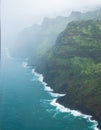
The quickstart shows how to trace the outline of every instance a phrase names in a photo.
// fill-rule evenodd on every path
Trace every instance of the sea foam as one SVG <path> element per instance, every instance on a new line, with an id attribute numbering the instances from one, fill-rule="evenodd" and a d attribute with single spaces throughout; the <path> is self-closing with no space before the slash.
<path id="1" fill-rule="evenodd" d="M 92 116 L 84 114 L 83 115 L 80 111 L 74 110 L 70 110 L 72 109 L 67 108 L 60 104 L 56 102 L 58 97 L 61 97 L 66 95 L 64 94 L 54 93 L 52 88 L 51 90 L 51 87 L 48 86 L 46 82 L 44 82 L 44 78 L 43 75 L 36 72 L 35 69 L 32 69 L 32 72 L 38 79 L 43 85 L 44 86 L 44 90 L 49 92 L 49 93 L 53 98 L 50 102 L 51 105 L 57 108 L 55 109 L 57 110 L 64 113 L 65 111 L 65 113 L 69 113 L 76 117 L 79 116 L 88 120 L 90 121 L 88 122 L 92 122 L 95 124 L 93 126 L 94 130 L 100 130 L 96 127 L 98 126 L 98 122 L 94 120 L 90 119 L 92 118 Z M 25 66 L 27 65 L 25 64 L 24 64 Z"/>
<path id="2" fill-rule="evenodd" d="M 56 98 L 64 96 L 67 94 L 62 94 L 50 92 L 50 95 L 53 97 L 58 97 Z"/>
<path id="3" fill-rule="evenodd" d="M 44 82 L 44 78 L 43 75 L 36 72 L 35 69 L 32 69 L 32 72 L 38 79 L 43 85 L 44 86 L 44 90 L 49 92 L 53 92 L 53 88 L 52 90 L 51 87 L 50 88 L 46 82 Z"/>
<path id="4" fill-rule="evenodd" d="M 57 98 L 53 99 L 52 99 L 50 103 L 52 106 L 56 107 L 57 111 L 58 109 L 59 111 L 65 113 L 63 112 L 68 113 L 69 113 L 76 117 L 81 117 L 86 119 L 90 122 L 94 123 L 93 127 L 94 129 L 95 130 L 100 130 L 96 127 L 98 126 L 98 122 L 94 120 L 90 119 L 92 118 L 92 116 L 84 114 L 83 115 L 80 111 L 74 110 L 70 110 L 72 109 L 67 108 L 60 104 L 56 102 L 57 100 Z"/>

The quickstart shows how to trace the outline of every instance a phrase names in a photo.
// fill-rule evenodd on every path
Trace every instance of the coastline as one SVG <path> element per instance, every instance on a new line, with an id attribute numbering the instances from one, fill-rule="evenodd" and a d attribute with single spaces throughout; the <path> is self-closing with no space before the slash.
<path id="1" fill-rule="evenodd" d="M 82 108 L 84 107 L 79 108 L 75 106 L 73 106 L 75 105 L 70 102 L 69 103 L 67 102 L 68 100 L 65 101 L 64 99 L 62 102 L 59 100 L 63 98 L 68 95 L 66 93 L 65 96 L 58 97 L 56 101 L 58 103 L 63 106 L 63 107 L 68 109 L 68 107 L 71 111 L 75 111 L 79 112 L 79 114 L 88 116 L 89 117 L 89 121 L 92 122 L 96 122 L 96 124 L 94 130 L 101 130 L 101 120 L 99 119 L 98 118 L 95 114 L 96 114 L 96 113 L 89 111 L 88 111 L 86 107 Z M 61 95 L 61 91 L 59 90 L 54 89 L 54 85 L 53 87 L 50 83 L 50 81 L 48 81 L 49 79 L 47 81 L 46 75 L 43 71 L 41 67 L 41 70 L 39 65 L 39 69 L 38 67 L 36 70 L 38 73 L 42 73 L 44 78 L 43 77 L 43 81 L 47 83 L 48 85 L 48 82 L 53 90 L 53 93 L 60 93 Z M 62 95 L 64 93 L 62 90 Z M 80 106 L 80 103 L 79 104 Z"/>
<path id="2" fill-rule="evenodd" d="M 96 117 L 94 113 L 91 112 L 84 108 L 83 110 L 81 106 L 81 108 L 77 108 L 77 107 L 73 105 L 75 104 L 71 104 L 67 102 L 63 102 L 60 100 L 64 97 L 61 98 L 58 98 L 56 102 L 62 105 L 67 108 L 68 107 L 73 110 L 74 109 L 77 111 L 81 111 L 79 112 L 85 114 L 83 115 L 87 115 L 91 118 L 88 119 L 92 122 L 97 122 L 98 123 L 96 127 L 98 128 L 94 129 L 95 130 L 101 130 L 101 125 L 100 120 Z"/>
<path id="3" fill-rule="evenodd" d="M 31 69 L 32 69 L 32 73 L 37 77 L 38 77 L 38 80 L 42 83 L 44 87 L 44 91 L 50 92 L 49 93 L 53 98 L 53 99 L 50 103 L 51 105 L 55 107 L 61 112 L 70 113 L 74 116 L 79 116 L 88 120 L 90 121 L 88 122 L 93 122 L 94 124 L 93 126 L 94 130 L 100 130 L 101 128 L 101 124 L 97 121 L 99 121 L 95 116 L 95 115 L 91 113 L 86 111 L 87 110 L 83 111 L 82 109 L 77 109 L 77 108 L 72 106 L 72 103 L 71 105 L 66 102 L 61 102 L 61 99 L 67 95 L 65 94 L 61 94 L 58 92 L 54 91 L 54 89 L 49 86 L 48 85 L 48 81 L 46 81 L 44 75 L 39 73 L 38 71 L 37 73 L 35 67 L 33 67 L 27 64 L 29 63 L 25 62 L 27 61 L 23 62 L 23 64 L 22 64 L 24 68 Z"/>
<path id="4" fill-rule="evenodd" d="M 84 118 L 89 118 L 90 123 L 91 122 L 94 122 L 95 123 L 95 127 L 94 130 L 101 130 L 101 123 L 99 122 L 101 122 L 95 115 L 95 114 L 89 111 L 85 108 L 84 109 L 75 107 L 74 104 L 70 103 L 67 102 L 67 99 L 65 103 L 65 100 L 63 101 L 60 100 L 62 99 L 66 96 L 68 95 L 66 93 L 64 96 L 58 97 L 56 101 L 56 105 L 58 106 L 58 104 L 61 105 L 65 110 L 66 108 L 70 110 L 73 115 L 74 115 L 74 117 L 76 112 L 76 116 L 82 116 Z M 52 88 L 54 93 L 60 93 L 60 90 L 59 92 L 57 91 Z M 44 79 L 44 81 L 48 83 L 49 82 Z M 68 113 L 68 110 L 67 111 Z"/>
<path id="5" fill-rule="evenodd" d="M 45 79 L 44 75 L 39 73 L 38 71 L 38 74 L 35 70 L 35 69 L 36 68 L 32 69 L 32 73 L 33 73 L 38 77 L 40 82 L 44 85 L 44 90 L 49 92 L 49 94 L 53 97 L 55 98 L 51 101 L 51 103 L 50 104 L 54 106 L 59 110 L 62 112 L 66 112 L 66 113 L 70 112 L 73 116 L 81 116 L 81 117 L 89 120 L 89 121 L 94 123 L 94 130 L 100 130 L 101 128 L 101 124 L 99 124 L 98 119 L 94 117 L 94 115 L 88 112 L 85 112 L 80 109 L 72 108 L 72 106 L 70 107 L 69 108 L 68 104 L 65 104 L 59 101 L 59 99 L 63 98 L 63 97 L 67 95 L 65 94 L 61 94 L 57 92 L 53 91 L 55 90 L 49 86 L 48 87 L 48 83 L 49 82 L 45 81 Z"/>

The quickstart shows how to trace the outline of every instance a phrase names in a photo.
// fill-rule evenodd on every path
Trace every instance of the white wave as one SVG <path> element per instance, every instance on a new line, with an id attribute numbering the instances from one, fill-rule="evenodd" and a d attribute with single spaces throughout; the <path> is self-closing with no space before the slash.
<path id="1" fill-rule="evenodd" d="M 53 97 L 58 97 L 56 98 L 64 96 L 67 94 L 62 94 L 50 92 L 50 95 Z"/>
<path id="2" fill-rule="evenodd" d="M 64 113 L 65 111 L 65 113 L 69 113 L 76 117 L 79 116 L 89 120 L 89 121 L 94 123 L 93 127 L 94 129 L 95 130 L 100 130 L 96 127 L 98 126 L 98 122 L 94 120 L 91 119 L 92 116 L 84 114 L 83 114 L 80 112 L 76 110 L 72 110 L 68 108 L 67 108 L 60 104 L 56 102 L 57 98 L 60 97 L 65 96 L 65 94 L 53 93 L 53 89 L 52 89 L 48 86 L 46 85 L 48 84 L 43 81 L 44 79 L 43 75 L 35 72 L 35 69 L 32 69 L 32 73 L 34 73 L 34 75 L 38 77 L 38 79 L 43 85 L 44 86 L 44 90 L 49 92 L 50 95 L 54 98 L 55 96 L 55 99 L 52 99 L 50 102 L 51 105 L 57 108 L 55 109 L 58 110 Z"/>
<path id="3" fill-rule="evenodd" d="M 45 91 L 52 92 L 54 90 L 52 89 L 48 86 L 46 82 L 44 82 L 44 78 L 43 75 L 36 72 L 35 73 L 35 69 L 32 69 L 32 73 L 37 77 L 39 81 L 43 84 L 44 88 Z"/>
<path id="4" fill-rule="evenodd" d="M 35 72 L 35 69 L 32 69 L 32 73 L 37 77 L 38 77 L 39 81 L 42 82 L 43 82 L 43 75 Z"/>
<path id="5" fill-rule="evenodd" d="M 95 127 L 97 128 L 94 128 L 94 130 L 101 130 L 99 129 L 98 129 L 96 125 Z"/>
<path id="6" fill-rule="evenodd" d="M 91 119 L 92 116 L 84 114 L 81 113 L 81 112 L 74 110 L 70 110 L 72 109 L 67 108 L 60 104 L 56 102 L 57 98 L 53 99 L 52 100 L 50 103 L 52 106 L 56 107 L 56 110 L 58 110 L 64 113 L 65 111 L 65 113 L 69 113 L 76 117 L 79 116 L 89 120 L 89 121 L 94 123 L 93 127 L 94 129 L 95 130 L 100 130 L 96 127 L 98 126 L 98 122 L 94 120 Z"/>
<path id="7" fill-rule="evenodd" d="M 50 103 L 52 106 L 56 107 L 56 109 L 62 112 L 69 112 L 71 111 L 67 108 L 66 108 L 55 101 L 58 99 L 57 98 L 53 99 Z"/>
<path id="8" fill-rule="evenodd" d="M 95 124 L 93 126 L 94 130 L 101 130 L 99 129 L 98 129 L 97 125 L 98 127 L 98 122 L 95 120 L 90 119 L 93 117 L 91 115 L 89 118 L 90 123 L 91 122 Z"/>
<path id="9" fill-rule="evenodd" d="M 50 86 L 45 86 L 44 89 L 46 91 L 52 92 L 54 90 L 49 87 Z"/>

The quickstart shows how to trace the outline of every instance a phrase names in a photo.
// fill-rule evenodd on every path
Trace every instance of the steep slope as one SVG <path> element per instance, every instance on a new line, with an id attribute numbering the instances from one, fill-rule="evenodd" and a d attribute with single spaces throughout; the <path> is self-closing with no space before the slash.
<path id="1" fill-rule="evenodd" d="M 58 35 L 59 35 L 60 32 L 62 32 L 70 21 L 82 20 L 95 19 L 101 19 L 101 9 L 98 9 L 98 10 L 90 12 L 85 13 L 77 12 L 72 12 L 69 17 L 57 16 L 59 17 L 53 18 L 44 18 L 44 19 L 41 25 L 38 25 L 36 24 L 30 27 L 25 29 L 20 33 L 18 38 L 16 42 L 16 49 L 15 46 L 12 46 L 11 51 L 13 56 L 25 58 L 29 58 L 31 64 L 32 64 L 38 61 L 36 60 L 43 56 L 46 52 L 47 51 L 54 45 Z"/>
<path id="2" fill-rule="evenodd" d="M 37 25 L 37 24 L 34 25 L 29 28 L 24 29 L 20 34 L 18 37 L 17 41 L 15 42 L 17 43 L 16 48 L 12 46 L 11 51 L 13 56 L 20 57 L 20 58 L 24 58 L 28 57 L 30 61 L 34 60 L 34 62 L 41 56 L 50 48 L 54 45 L 56 39 L 58 34 L 63 30 L 64 30 L 66 26 L 68 21 L 67 22 L 67 18 L 63 17 L 57 17 L 55 18 L 44 18 L 44 19 L 41 25 Z"/>
<path id="3" fill-rule="evenodd" d="M 93 21 L 95 20 L 89 20 L 87 21 L 78 21 L 69 23 L 65 30 L 58 36 L 56 43 L 56 44 L 49 53 L 49 50 L 47 53 L 43 58 L 43 60 L 40 60 L 37 64 L 37 71 L 44 74 L 45 80 L 54 90 L 55 92 L 66 93 L 66 96 L 63 97 L 57 100 L 59 102 L 67 107 L 74 109 L 80 110 L 84 113 L 93 115 L 99 122 L 101 128 L 101 20 Z"/>

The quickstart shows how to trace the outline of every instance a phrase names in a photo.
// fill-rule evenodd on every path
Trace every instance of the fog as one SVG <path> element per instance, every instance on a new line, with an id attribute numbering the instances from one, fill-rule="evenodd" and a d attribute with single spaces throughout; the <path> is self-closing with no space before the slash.
<path id="1" fill-rule="evenodd" d="M 54 17 L 60 15 L 68 15 L 70 11 L 75 10 L 86 11 L 90 9 L 93 9 L 101 5 L 101 0 L 83 0 L 85 1 L 79 0 L 2 0 L 1 3 L 1 28 L 2 34 L 2 47 L 3 45 L 7 46 L 12 45 L 14 40 L 19 32 L 25 28 L 29 26 L 30 26 L 35 23 L 39 23 L 42 21 L 43 17 Z"/>

